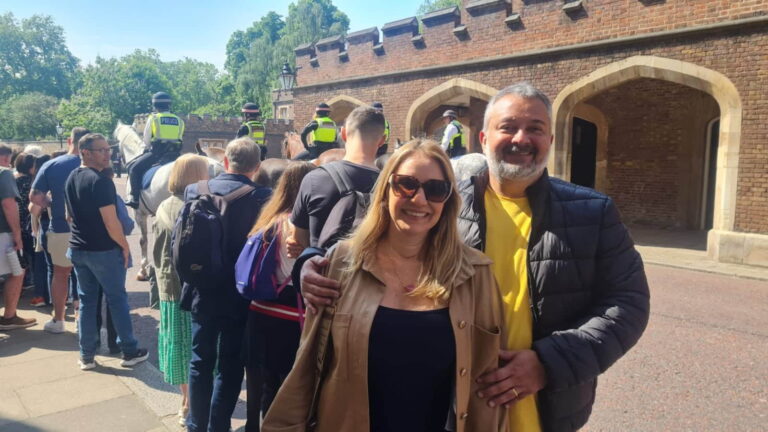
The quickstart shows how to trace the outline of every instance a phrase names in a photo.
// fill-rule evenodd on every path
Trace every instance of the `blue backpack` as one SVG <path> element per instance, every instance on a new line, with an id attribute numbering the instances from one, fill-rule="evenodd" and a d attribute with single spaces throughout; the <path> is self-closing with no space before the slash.
<path id="1" fill-rule="evenodd" d="M 267 230 L 261 230 L 248 238 L 246 243 L 241 252 L 235 265 L 235 278 L 237 291 L 245 298 L 249 300 L 275 300 L 291 280 L 290 274 L 284 281 L 279 281 L 275 274 L 280 262 L 280 255 L 279 250 L 281 233 L 279 227 Z"/>

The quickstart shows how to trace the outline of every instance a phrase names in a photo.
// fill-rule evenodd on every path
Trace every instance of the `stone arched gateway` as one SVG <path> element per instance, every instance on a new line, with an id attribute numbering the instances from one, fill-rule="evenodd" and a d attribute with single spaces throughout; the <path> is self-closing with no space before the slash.
<path id="1" fill-rule="evenodd" d="M 426 133 L 426 124 L 429 116 L 437 108 L 459 97 L 465 97 L 469 99 L 467 106 L 470 113 L 466 116 L 470 119 L 475 118 L 481 123 L 485 104 L 497 93 L 497 89 L 481 83 L 461 78 L 454 78 L 431 89 L 416 99 L 411 105 L 406 116 L 405 130 L 408 137 L 420 136 Z M 477 126 L 475 121 L 469 120 L 471 136 L 470 150 L 479 150 L 473 146 L 473 141 L 477 140 L 476 133 L 482 125 Z M 473 105 L 473 99 L 482 101 L 482 107 Z"/>
<path id="2" fill-rule="evenodd" d="M 632 80 L 646 78 L 672 82 L 699 90 L 712 96 L 720 107 L 720 122 L 713 216 L 713 227 L 708 234 L 707 250 L 716 260 L 729 261 L 728 253 L 722 251 L 733 247 L 733 239 L 739 236 L 734 232 L 740 139 L 741 135 L 742 105 L 738 90 L 727 77 L 715 71 L 686 62 L 653 56 L 634 56 L 598 69 L 564 88 L 556 98 L 553 104 L 555 143 L 553 155 L 549 162 L 549 170 L 555 176 L 570 180 L 571 138 L 570 133 L 575 109 L 578 104 L 603 91 Z"/>
<path id="3" fill-rule="evenodd" d="M 346 118 L 355 108 L 366 105 L 366 103 L 354 97 L 346 95 L 338 95 L 333 97 L 326 102 L 331 108 L 331 113 L 330 117 L 340 126 L 343 125 Z"/>

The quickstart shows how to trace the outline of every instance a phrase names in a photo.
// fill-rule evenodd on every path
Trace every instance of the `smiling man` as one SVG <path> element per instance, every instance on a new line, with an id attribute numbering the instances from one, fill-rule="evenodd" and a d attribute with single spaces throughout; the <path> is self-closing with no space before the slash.
<path id="1" fill-rule="evenodd" d="M 546 168 L 552 142 L 550 104 L 545 94 L 525 82 L 504 88 L 488 103 L 480 139 L 488 164 L 488 171 L 470 179 L 458 186 L 464 202 L 458 226 L 466 243 L 485 252 L 494 262 L 493 268 L 504 300 L 508 351 L 502 353 L 502 368 L 479 379 L 488 386 L 478 396 L 486 398 L 493 406 L 508 406 L 510 431 L 575 431 L 588 421 L 594 400 L 597 377 L 637 342 L 647 324 L 649 311 L 649 291 L 641 259 L 611 199 L 593 190 L 549 177 Z"/>

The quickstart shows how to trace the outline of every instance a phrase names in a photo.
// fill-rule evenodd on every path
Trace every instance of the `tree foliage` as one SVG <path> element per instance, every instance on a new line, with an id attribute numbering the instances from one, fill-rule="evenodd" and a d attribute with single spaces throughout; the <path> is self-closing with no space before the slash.
<path id="1" fill-rule="evenodd" d="M 59 102 L 57 98 L 37 92 L 33 92 L 11 97 L 0 106 L 0 136 L 12 139 L 39 139 L 56 136 L 56 110 Z"/>
<path id="2" fill-rule="evenodd" d="M 66 45 L 62 27 L 56 25 L 50 16 L 36 15 L 18 22 L 10 12 L 0 16 L 0 101 L 25 93 L 38 92 L 58 98 L 69 97 L 78 84 L 78 59 L 72 55 Z"/>
<path id="3" fill-rule="evenodd" d="M 457 6 L 461 6 L 462 3 L 461 0 L 423 0 L 417 11 L 417 15 L 423 15 L 431 12 L 450 7 Z"/>
<path id="4" fill-rule="evenodd" d="M 325 37 L 346 33 L 349 28 L 349 18 L 328 0 L 299 0 L 289 5 L 288 16 L 284 19 L 274 11 L 268 13 L 246 30 L 234 32 L 227 45 L 227 60 L 225 67 L 231 76 L 235 87 L 238 103 L 258 102 L 267 116 L 271 114 L 271 91 L 278 87 L 278 77 L 283 63 L 292 61 L 294 48 L 302 44 L 316 41 Z"/>
<path id="5" fill-rule="evenodd" d="M 225 73 L 220 71 L 213 65 L 193 59 L 163 62 L 155 49 L 139 50 L 119 58 L 96 58 L 93 64 L 82 67 L 66 46 L 63 29 L 49 16 L 36 16 L 18 21 L 9 13 L 0 16 L 0 138 L 35 138 L 55 135 L 55 126 L 58 119 L 66 129 L 76 126 L 85 126 L 94 131 L 110 133 L 118 120 L 130 123 L 136 114 L 149 112 L 151 108 L 151 95 L 161 90 L 172 95 L 174 112 L 221 115 L 236 115 L 244 102 L 258 102 L 267 118 L 271 113 L 271 91 L 278 87 L 278 77 L 284 61 L 292 62 L 295 47 L 327 37 L 347 33 L 350 19 L 329 0 L 297 0 L 290 5 L 287 17 L 270 11 L 248 29 L 234 31 L 226 47 Z"/>

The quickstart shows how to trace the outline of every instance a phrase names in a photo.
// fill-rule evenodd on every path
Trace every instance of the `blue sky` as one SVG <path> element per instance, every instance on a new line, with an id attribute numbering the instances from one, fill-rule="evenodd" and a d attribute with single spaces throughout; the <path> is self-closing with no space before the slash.
<path id="1" fill-rule="evenodd" d="M 57 24 L 64 28 L 68 46 L 73 54 L 85 64 L 92 62 L 98 55 L 105 57 L 121 56 L 137 49 L 155 48 L 164 60 L 174 60 L 187 57 L 212 63 L 221 69 L 224 63 L 226 43 L 234 30 L 243 30 L 271 10 L 283 15 L 287 14 L 289 0 L 225 0 L 208 2 L 172 0 L 156 1 L 140 0 L 126 1 L 104 0 L 2 0 L 0 4 L 0 13 L 12 12 L 18 20 L 36 14 L 52 15 Z M 334 0 L 333 3 L 350 17 L 352 31 L 374 26 L 380 27 L 385 23 L 414 15 L 421 1 L 417 0 L 396 0 L 374 1 L 352 0 Z"/>

